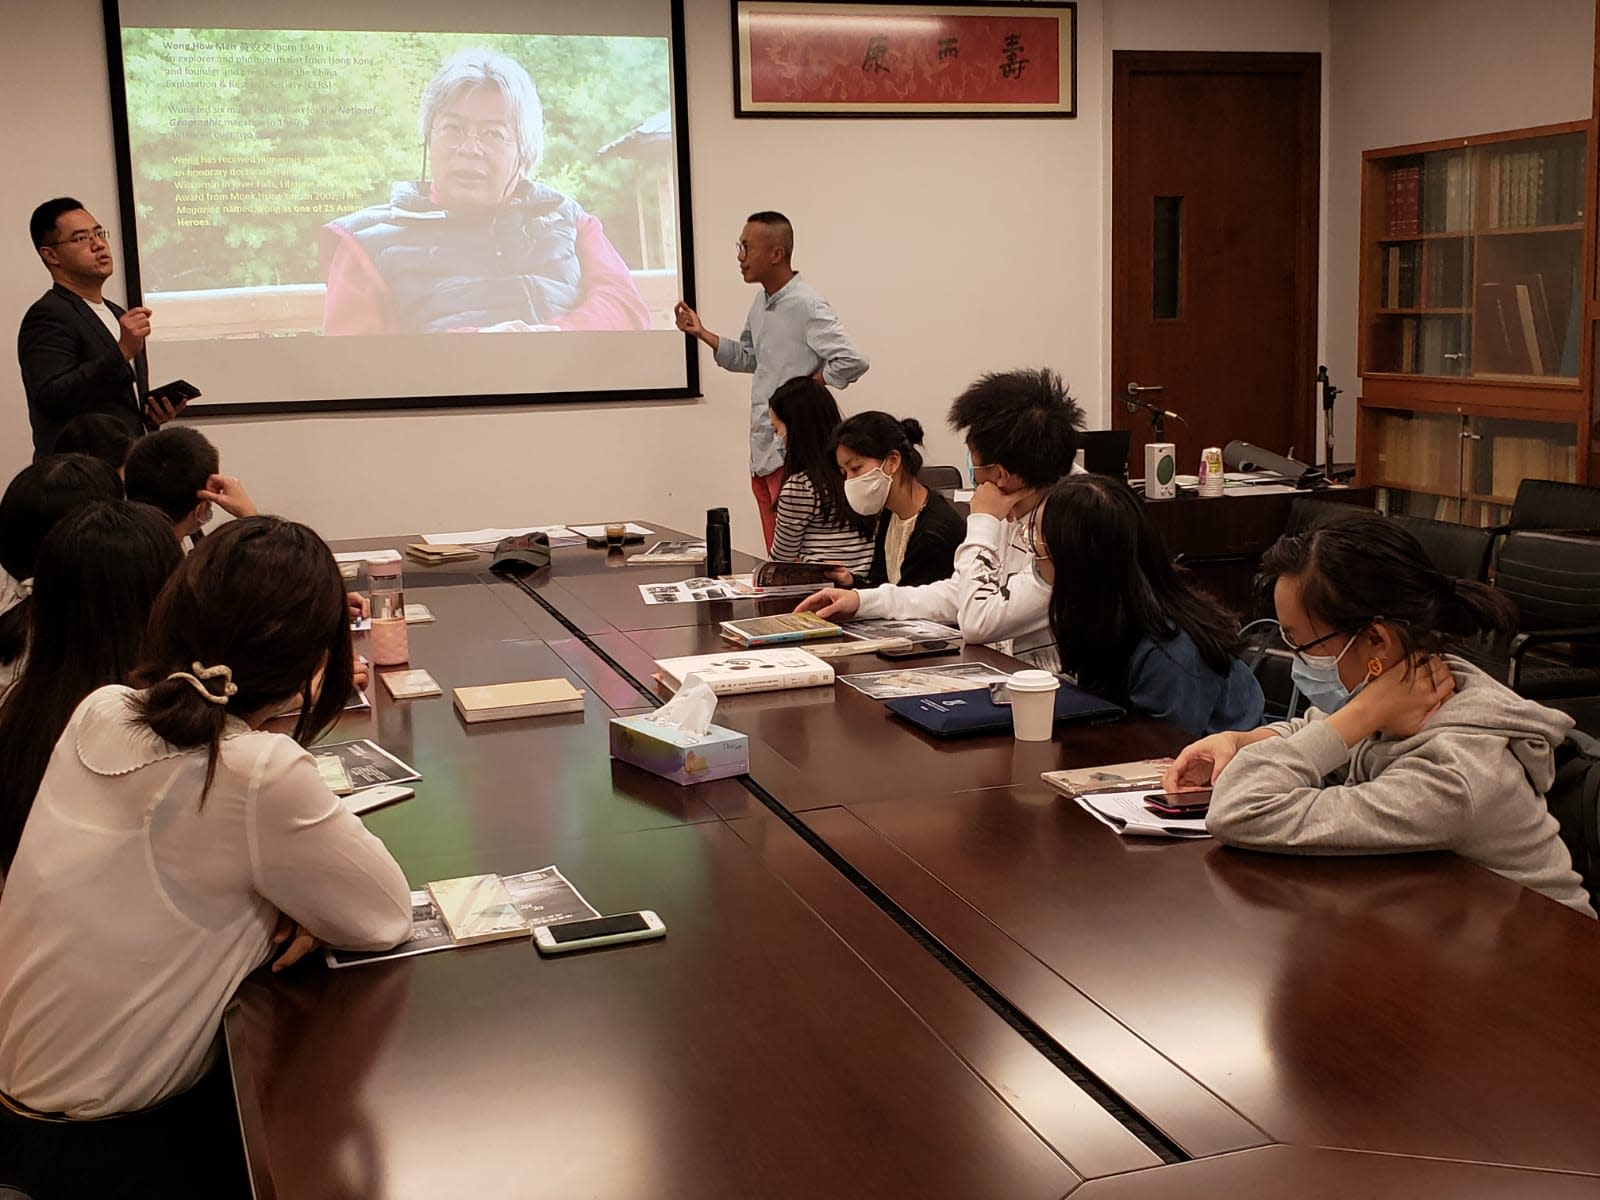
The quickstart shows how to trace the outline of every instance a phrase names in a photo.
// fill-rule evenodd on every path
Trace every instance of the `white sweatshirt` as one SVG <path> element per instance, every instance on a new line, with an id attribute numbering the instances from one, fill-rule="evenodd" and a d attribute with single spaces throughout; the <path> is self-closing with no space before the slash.
<path id="1" fill-rule="evenodd" d="M 1043 669 L 1059 670 L 1059 657 L 1049 629 L 1050 588 L 1032 570 L 1034 555 L 1029 520 L 1001 520 L 989 515 L 971 514 L 968 518 L 966 538 L 955 552 L 953 576 L 929 585 L 906 587 L 888 584 L 859 591 L 858 619 L 925 619 L 958 624 L 966 641 L 987 643 Z"/>
<path id="2" fill-rule="evenodd" d="M 332 946 L 385 949 L 409 936 L 412 907 L 404 874 L 385 848 L 325 786 L 310 755 L 286 735 L 252 730 L 230 717 L 211 788 L 201 806 L 206 750 L 180 750 L 130 720 L 133 690 L 113 685 L 94 692 L 79 706 L 53 752 L 0 897 L 0 1091 L 37 1110 L 86 1119 L 146 1108 L 192 1086 L 203 1072 L 226 1004 L 243 978 L 267 959 L 280 910 Z"/>

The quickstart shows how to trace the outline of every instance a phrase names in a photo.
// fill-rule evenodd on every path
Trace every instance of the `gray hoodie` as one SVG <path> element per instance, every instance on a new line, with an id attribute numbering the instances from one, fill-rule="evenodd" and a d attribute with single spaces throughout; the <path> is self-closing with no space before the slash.
<path id="1" fill-rule="evenodd" d="M 1368 854 L 1448 849 L 1593 918 L 1595 913 L 1543 797 L 1554 779 L 1554 751 L 1574 724 L 1570 717 L 1519 696 L 1460 658 L 1445 656 L 1458 690 L 1416 734 L 1398 740 L 1374 735 L 1350 749 L 1319 713 L 1271 726 L 1278 736 L 1242 749 L 1217 779 L 1207 819 L 1208 830 L 1229 845 L 1306 854 Z"/>

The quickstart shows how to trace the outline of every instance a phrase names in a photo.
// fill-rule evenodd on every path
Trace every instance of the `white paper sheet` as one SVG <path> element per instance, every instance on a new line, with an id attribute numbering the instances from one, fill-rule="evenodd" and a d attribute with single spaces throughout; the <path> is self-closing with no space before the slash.
<path id="1" fill-rule="evenodd" d="M 1144 797 L 1152 792 L 1148 786 L 1126 791 L 1090 793 L 1076 797 L 1077 804 L 1121 836 L 1146 836 L 1190 839 L 1211 837 L 1206 830 L 1204 817 L 1184 818 L 1161 817 L 1144 806 Z"/>

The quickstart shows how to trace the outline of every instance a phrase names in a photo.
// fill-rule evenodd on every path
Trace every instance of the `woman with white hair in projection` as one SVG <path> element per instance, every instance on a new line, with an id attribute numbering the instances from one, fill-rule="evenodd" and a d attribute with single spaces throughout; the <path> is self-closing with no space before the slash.
<path id="1" fill-rule="evenodd" d="M 572 199 L 531 178 L 543 151 L 543 110 L 529 72 L 508 56 L 488 49 L 468 49 L 451 56 L 423 89 L 419 123 L 425 153 L 423 179 L 395 184 L 390 200 L 324 225 L 320 247 L 327 281 L 323 334 L 478 332 L 647 329 L 650 317 L 626 266 L 596 219 Z"/>

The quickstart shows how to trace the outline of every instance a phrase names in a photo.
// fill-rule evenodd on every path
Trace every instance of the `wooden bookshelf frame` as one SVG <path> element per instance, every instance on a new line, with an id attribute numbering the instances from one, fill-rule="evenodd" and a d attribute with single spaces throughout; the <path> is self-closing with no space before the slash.
<path id="1" fill-rule="evenodd" d="M 1362 484 L 1458 500 L 1457 519 L 1485 521 L 1510 498 L 1474 489 L 1469 483 L 1492 470 L 1496 422 L 1547 423 L 1552 456 L 1581 483 L 1600 477 L 1600 440 L 1595 437 L 1594 355 L 1600 343 L 1600 265 L 1596 261 L 1596 130 L 1600 125 L 1599 98 L 1589 119 L 1368 150 L 1362 156 L 1358 363 L 1362 383 L 1357 422 L 1357 481 Z M 1488 328 L 1473 328 L 1487 318 L 1478 289 L 1484 282 L 1485 261 L 1514 278 L 1513 271 L 1542 272 L 1543 267 L 1511 267 L 1518 255 L 1534 264 L 1575 259 L 1582 278 L 1565 311 L 1569 322 L 1576 304 L 1577 375 L 1473 373 L 1480 361 L 1489 364 Z M 1483 151 L 1525 142 L 1529 150 L 1544 148 L 1551 140 L 1582 138 L 1582 220 L 1572 222 L 1489 227 L 1491 165 Z M 1389 173 L 1409 159 L 1455 151 L 1471 151 L 1465 165 L 1469 189 L 1458 227 L 1426 229 L 1427 216 L 1414 234 L 1391 234 L 1388 187 Z M 1398 428 L 1384 417 L 1407 414 L 1458 419 L 1464 444 L 1456 494 L 1429 488 L 1421 479 L 1410 489 L 1384 471 L 1380 457 L 1396 448 L 1379 445 L 1381 430 Z M 1460 303 L 1427 305 L 1429 248 L 1454 239 L 1462 244 Z M 1461 354 L 1462 374 L 1428 374 L 1390 369 L 1399 361 L 1416 365 L 1422 354 L 1423 322 L 1430 317 L 1460 323 L 1444 335 L 1444 354 Z M 1413 303 L 1386 306 L 1385 260 L 1395 269 L 1394 246 L 1420 246 L 1409 269 L 1417 273 Z M 1595 53 L 1596 81 L 1600 87 L 1600 33 L 1597 29 Z M 1570 354 L 1570 341 L 1561 339 L 1562 355 Z M 1476 446 L 1486 436 L 1492 440 L 1487 451 Z M 1538 438 L 1516 437 L 1520 447 Z M 1407 331 L 1405 317 L 1418 322 Z"/>

